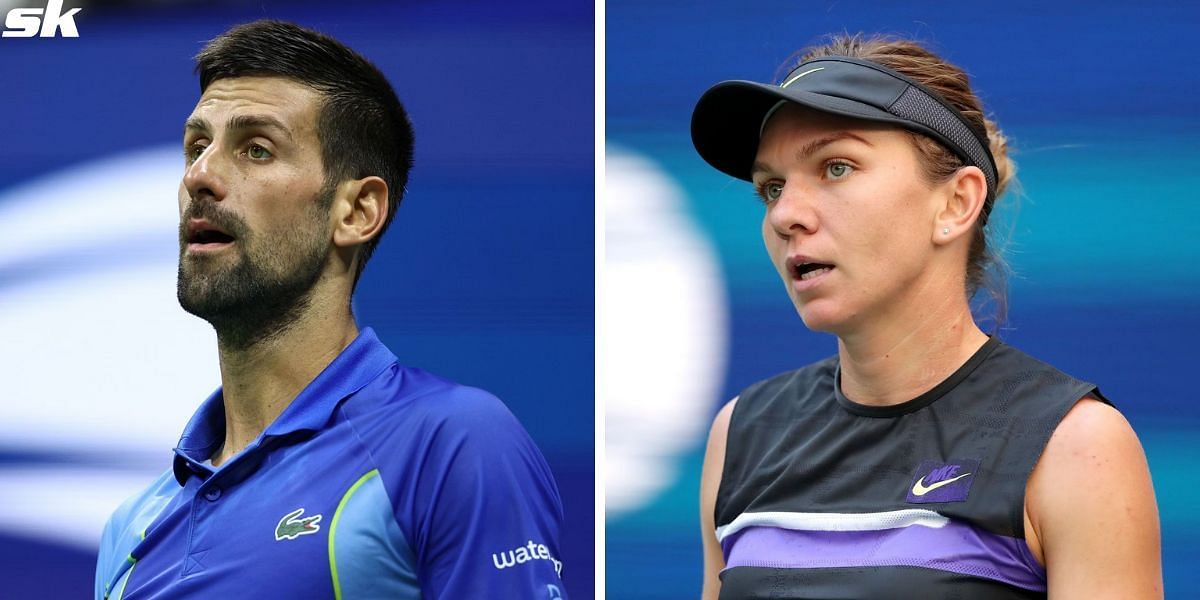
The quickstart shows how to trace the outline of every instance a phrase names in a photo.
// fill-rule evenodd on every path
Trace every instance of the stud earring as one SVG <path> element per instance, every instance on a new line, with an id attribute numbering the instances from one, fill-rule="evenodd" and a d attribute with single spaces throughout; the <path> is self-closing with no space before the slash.
<path id="1" fill-rule="evenodd" d="M 948 235 L 950 233 L 950 229 L 948 227 L 944 227 L 942 230 L 942 234 L 944 235 Z"/>

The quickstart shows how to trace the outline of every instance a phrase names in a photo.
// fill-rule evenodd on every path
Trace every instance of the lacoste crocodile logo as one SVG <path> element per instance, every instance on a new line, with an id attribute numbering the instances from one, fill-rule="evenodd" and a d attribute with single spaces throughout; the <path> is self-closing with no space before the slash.
<path id="1" fill-rule="evenodd" d="M 302 535 L 312 534 L 319 531 L 322 515 L 318 514 L 309 517 L 299 518 L 304 512 L 304 508 L 299 508 L 284 516 L 278 523 L 275 533 L 275 541 L 293 540 Z"/>

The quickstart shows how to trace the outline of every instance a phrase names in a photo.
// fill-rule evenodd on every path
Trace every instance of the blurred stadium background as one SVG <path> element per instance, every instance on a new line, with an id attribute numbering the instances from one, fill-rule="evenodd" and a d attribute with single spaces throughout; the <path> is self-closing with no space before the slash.
<path id="1" fill-rule="evenodd" d="M 89 598 L 100 527 L 117 504 L 167 468 L 185 420 L 219 382 L 214 337 L 206 324 L 183 313 L 174 300 L 178 179 L 182 174 L 181 125 L 200 94 L 190 58 L 204 43 L 234 24 L 265 17 L 289 19 L 331 34 L 372 59 L 389 76 L 416 125 L 417 158 L 406 200 L 365 274 L 354 303 L 360 324 L 371 326 L 404 362 L 496 393 L 523 422 L 546 455 L 565 503 L 564 574 L 571 598 L 591 598 L 594 580 L 594 336 L 593 332 L 594 32 L 591 3 L 532 0 L 498 3 L 481 0 L 328 3 L 232 1 L 218 2 L 92 2 L 75 16 L 79 38 L 0 39 L 0 224 L 0 366 L 6 389 L 0 407 L 0 598 Z M 5 6 L 46 6 L 46 0 L 6 0 Z"/>
<path id="2" fill-rule="evenodd" d="M 805 330 L 762 249 L 759 226 L 762 213 L 749 185 L 731 180 L 707 166 L 693 151 L 689 135 L 690 110 L 705 88 L 722 79 L 774 80 L 777 68 L 801 47 L 820 42 L 825 33 L 865 31 L 917 37 L 968 70 L 986 105 L 1013 141 L 1024 194 L 1009 197 L 999 209 L 1012 231 L 1008 259 L 1017 273 L 1010 286 L 1011 313 L 1002 338 L 1075 376 L 1096 382 L 1134 424 L 1149 457 L 1161 516 L 1167 598 L 1200 598 L 1200 511 L 1200 408 L 1188 383 L 1199 355 L 1194 339 L 1200 331 L 1200 121 L 1196 111 L 1200 77 L 1194 39 L 1200 28 L 1200 11 L 1194 4 L 1166 2 L 961 3 L 767 0 L 748 4 L 710 0 L 686 2 L 611 0 L 606 4 L 606 267 L 600 377 L 606 411 L 606 593 L 613 600 L 697 597 L 701 579 L 697 492 L 707 426 L 718 407 L 752 382 L 837 352 L 833 338 Z"/>

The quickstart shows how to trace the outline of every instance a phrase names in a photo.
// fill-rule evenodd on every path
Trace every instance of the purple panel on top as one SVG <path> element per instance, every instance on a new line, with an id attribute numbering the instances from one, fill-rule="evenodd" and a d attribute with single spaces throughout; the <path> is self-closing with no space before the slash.
<path id="1" fill-rule="evenodd" d="M 917 525 L 902 528 L 870 531 L 798 531 L 769 527 L 750 527 L 723 541 L 727 567 L 812 568 L 912 566 L 936 569 L 995 580 L 1021 588 L 1037 591 L 1046 591 L 1045 572 L 1030 555 L 1025 541 L 980 530 L 966 524 L 954 521 L 940 528 Z"/>

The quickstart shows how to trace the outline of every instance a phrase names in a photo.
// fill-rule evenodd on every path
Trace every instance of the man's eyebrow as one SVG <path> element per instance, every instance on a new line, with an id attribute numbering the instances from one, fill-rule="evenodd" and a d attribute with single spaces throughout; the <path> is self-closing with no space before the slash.
<path id="1" fill-rule="evenodd" d="M 275 129 L 281 132 L 291 141 L 292 137 L 290 130 L 280 121 L 274 117 L 267 115 L 238 115 L 230 118 L 227 124 L 227 129 L 231 130 L 254 129 Z"/>
<path id="2" fill-rule="evenodd" d="M 274 129 L 282 133 L 289 140 L 293 139 L 290 130 L 280 121 L 274 117 L 266 115 L 237 115 L 230 118 L 226 125 L 227 129 L 232 131 L 248 129 Z M 207 120 L 200 117 L 190 117 L 185 123 L 185 134 L 193 130 L 204 133 L 209 133 L 212 129 Z"/>
<path id="3" fill-rule="evenodd" d="M 794 161 L 801 162 L 808 160 L 814 154 L 824 147 L 841 140 L 846 139 L 851 139 L 856 140 L 868 146 L 874 145 L 862 137 L 849 131 L 839 131 L 812 141 L 799 148 L 794 156 Z M 763 163 L 756 161 L 753 165 L 751 173 L 752 176 L 761 172 L 768 172 L 772 170 Z"/>
<path id="4" fill-rule="evenodd" d="M 185 137 L 188 132 L 193 130 L 205 133 L 209 132 L 211 128 L 206 120 L 202 118 L 192 116 L 194 117 L 189 117 L 185 123 L 184 130 Z"/>

